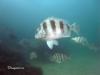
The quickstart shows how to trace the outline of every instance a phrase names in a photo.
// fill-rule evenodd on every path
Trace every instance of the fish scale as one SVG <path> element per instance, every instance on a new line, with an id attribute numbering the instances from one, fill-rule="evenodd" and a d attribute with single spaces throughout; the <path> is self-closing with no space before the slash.
<path id="1" fill-rule="evenodd" d="M 41 39 L 46 41 L 48 47 L 52 50 L 54 45 L 58 46 L 56 45 L 58 45 L 58 40 L 57 42 L 58 39 L 71 37 L 71 32 L 73 31 L 77 32 L 74 30 L 78 30 L 76 29 L 75 28 L 75 24 L 69 25 L 71 24 L 65 23 L 66 22 L 62 19 L 57 18 L 53 17 L 50 17 L 52 18 L 48 18 L 43 21 L 40 25 L 40 30 L 35 34 L 35 38 L 37 39 Z"/>

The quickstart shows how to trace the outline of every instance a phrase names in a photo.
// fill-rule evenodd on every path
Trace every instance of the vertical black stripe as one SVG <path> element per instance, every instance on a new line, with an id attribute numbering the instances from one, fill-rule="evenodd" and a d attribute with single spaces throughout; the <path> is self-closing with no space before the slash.
<path id="1" fill-rule="evenodd" d="M 45 21 L 43 24 L 43 28 L 45 31 L 46 33 L 47 31 L 47 25 Z"/>
<path id="2" fill-rule="evenodd" d="M 54 20 L 50 20 L 50 23 L 53 30 L 55 31 L 56 29 L 55 21 Z"/>
<path id="3" fill-rule="evenodd" d="M 70 27 L 67 23 L 66 26 L 67 24 L 67 29 L 70 30 Z"/>
<path id="4" fill-rule="evenodd" d="M 61 31 L 64 31 L 64 24 L 61 20 L 60 22 L 60 27 Z"/>

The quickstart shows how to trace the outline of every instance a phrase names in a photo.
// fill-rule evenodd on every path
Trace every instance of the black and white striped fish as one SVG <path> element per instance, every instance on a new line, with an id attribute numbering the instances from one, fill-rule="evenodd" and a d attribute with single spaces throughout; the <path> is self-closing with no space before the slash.
<path id="1" fill-rule="evenodd" d="M 71 31 L 73 31 L 77 33 L 78 33 L 76 27 L 75 23 L 71 25 L 67 23 L 63 20 L 58 18 L 52 17 L 45 19 L 40 25 L 37 29 L 37 33 L 35 35 L 36 40 L 37 39 L 41 39 L 46 41 L 49 48 L 52 49 L 53 49 L 53 46 L 56 45 L 57 47 L 58 43 L 57 39 L 68 37 L 71 37 Z"/>

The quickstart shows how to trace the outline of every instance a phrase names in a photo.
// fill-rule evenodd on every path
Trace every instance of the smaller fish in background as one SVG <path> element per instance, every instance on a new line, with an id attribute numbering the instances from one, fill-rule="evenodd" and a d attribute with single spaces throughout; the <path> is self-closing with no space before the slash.
<path id="1" fill-rule="evenodd" d="M 100 45 L 98 44 L 91 44 L 90 49 L 95 51 L 96 52 L 100 51 Z"/>
<path id="2" fill-rule="evenodd" d="M 77 33 L 75 34 L 78 35 L 78 30 L 80 29 L 77 29 L 77 25 L 74 23 L 71 25 L 63 20 L 64 19 L 54 18 L 56 17 L 52 17 L 45 19 L 39 26 L 37 29 L 37 33 L 35 35 L 35 39 L 38 39 L 46 41 L 48 47 L 52 50 L 54 45 L 57 46 L 59 45 L 57 40 L 62 38 L 66 38 L 71 37 L 72 33 L 71 35 L 71 32 Z"/>
<path id="3" fill-rule="evenodd" d="M 73 37 L 70 39 L 79 44 L 85 45 L 89 45 L 89 44 L 86 38 L 82 36 L 76 36 L 78 37 Z"/>
<path id="4" fill-rule="evenodd" d="M 50 61 L 56 63 L 60 64 L 61 63 L 65 62 L 65 61 L 70 59 L 70 57 L 63 53 L 56 53 L 52 54 L 49 58 Z"/>
<path id="5" fill-rule="evenodd" d="M 93 45 L 95 44 L 90 44 L 86 38 L 82 36 L 76 36 L 78 37 L 73 37 L 70 39 L 76 43 L 80 44 L 87 47 L 92 50 L 97 51 L 100 49 L 99 46 Z"/>

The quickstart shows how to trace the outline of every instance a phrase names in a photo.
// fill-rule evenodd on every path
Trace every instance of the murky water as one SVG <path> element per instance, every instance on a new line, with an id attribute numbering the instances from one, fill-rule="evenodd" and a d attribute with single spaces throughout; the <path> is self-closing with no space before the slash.
<path id="1" fill-rule="evenodd" d="M 20 71 L 24 71 L 24 72 L 28 70 L 30 72 L 27 74 L 31 74 L 40 75 L 51 75 L 100 75 L 100 25 L 100 8 L 99 10 L 100 5 L 100 1 L 98 0 L 49 0 L 0 0 L 0 65 L 0 75 L 2 71 L 3 72 L 5 73 L 7 71 L 9 75 L 11 75 L 10 71 L 7 68 L 7 66 L 22 67 L 25 69 Z M 69 38 L 60 39 L 58 40 L 59 44 L 58 46 L 54 46 L 53 50 L 50 50 L 46 44 L 46 41 L 40 40 L 35 39 L 34 37 L 36 33 L 36 30 L 39 26 L 41 22 L 47 18 L 52 16 L 55 17 L 60 18 L 64 20 L 69 22 L 70 24 L 75 23 L 79 26 L 79 37 L 82 36 L 86 39 L 85 44 L 81 43 L 76 43 L 78 42 L 74 40 L 74 41 Z M 14 75 L 18 74 L 18 70 Z M 75 34 L 74 36 L 77 37 Z M 41 73 L 36 73 L 39 72 Z"/>

